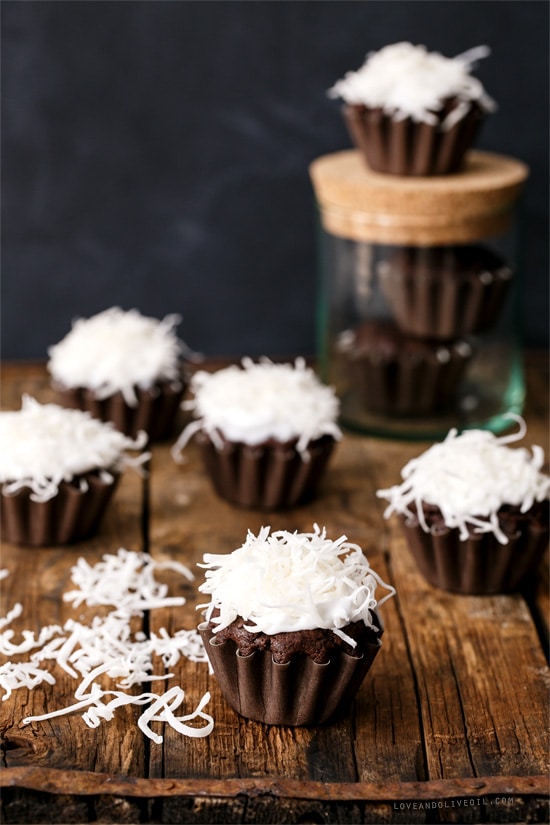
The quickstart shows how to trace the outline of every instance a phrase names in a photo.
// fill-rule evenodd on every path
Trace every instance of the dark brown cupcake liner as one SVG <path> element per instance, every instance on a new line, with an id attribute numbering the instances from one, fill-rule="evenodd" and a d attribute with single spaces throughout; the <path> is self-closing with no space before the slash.
<path id="1" fill-rule="evenodd" d="M 445 344 L 401 336 L 398 329 L 387 323 L 373 323 L 368 332 L 368 339 L 362 340 L 362 329 L 358 330 L 357 338 L 339 349 L 348 374 L 365 409 L 378 413 L 393 415 L 416 416 L 443 410 L 451 404 L 473 354 L 471 345 L 464 340 Z"/>
<path id="2" fill-rule="evenodd" d="M 209 623 L 202 622 L 198 628 L 222 694 L 229 705 L 243 717 L 271 725 L 305 726 L 322 724 L 349 710 L 350 705 L 381 647 L 382 623 L 377 615 L 380 628 L 378 633 L 371 631 L 361 656 L 355 657 L 340 649 L 335 651 L 327 664 L 318 664 L 305 654 L 294 655 L 289 662 L 282 664 L 274 662 L 270 650 L 258 650 L 247 656 L 240 656 L 236 643 L 231 640 L 218 642 Z"/>
<path id="3" fill-rule="evenodd" d="M 411 552 L 421 573 L 431 585 L 440 589 L 465 595 L 492 595 L 517 592 L 531 575 L 535 573 L 548 545 L 549 534 L 548 521 L 536 521 L 523 517 L 515 519 L 516 529 L 513 533 L 507 529 L 508 544 L 501 544 L 492 533 L 472 534 L 466 539 L 461 541 L 458 528 L 451 529 L 438 525 L 432 525 L 430 532 L 426 532 L 420 525 L 417 518 L 402 518 L 403 531 Z"/>
<path id="4" fill-rule="evenodd" d="M 72 482 L 60 482 L 57 495 L 46 501 L 38 502 L 31 499 L 31 490 L 25 487 L 13 495 L 0 494 L 2 529 L 2 540 L 7 543 L 37 547 L 62 545 L 79 541 L 90 536 L 96 532 L 111 498 L 118 484 L 119 474 L 111 472 L 112 482 L 105 481 L 98 473 L 88 473 L 78 477 Z M 84 490 L 80 485 L 81 480 L 85 482 Z"/>
<path id="5" fill-rule="evenodd" d="M 162 382 L 147 390 L 138 387 L 134 388 L 138 401 L 135 407 L 129 405 L 120 391 L 104 399 L 97 399 L 93 391 L 87 388 L 68 388 L 54 383 L 60 404 L 69 408 L 87 411 L 94 417 L 105 422 L 112 422 L 118 430 L 131 438 L 135 438 L 140 430 L 148 434 L 149 442 L 162 440 L 171 436 L 174 430 L 176 418 L 186 389 L 186 381 L 180 383 Z"/>
<path id="6" fill-rule="evenodd" d="M 448 340 L 487 330 L 497 321 L 512 278 L 512 269 L 493 253 L 479 246 L 449 247 L 401 247 L 391 257 L 377 265 L 380 284 L 396 323 L 404 333 L 414 336 Z"/>
<path id="7" fill-rule="evenodd" d="M 286 509 L 313 498 L 335 445 L 334 437 L 326 435 L 310 443 L 307 449 L 309 460 L 304 460 L 297 450 L 294 442 L 284 443 L 268 442 L 255 446 L 224 441 L 221 448 L 216 447 L 207 434 L 201 431 L 196 437 L 201 449 L 204 466 L 218 495 L 238 507 L 267 510 Z"/>
<path id="8" fill-rule="evenodd" d="M 360 104 L 346 104 L 343 108 L 343 116 L 353 143 L 361 152 L 371 170 L 381 173 L 408 176 L 429 176 L 450 174 L 459 170 L 467 150 L 472 146 L 484 119 L 483 111 L 475 102 L 466 114 L 447 130 L 440 125 L 456 103 L 451 101 L 437 114 L 438 123 L 433 125 L 422 122 L 417 123 L 410 118 L 395 120 L 380 108 L 370 108 Z"/>

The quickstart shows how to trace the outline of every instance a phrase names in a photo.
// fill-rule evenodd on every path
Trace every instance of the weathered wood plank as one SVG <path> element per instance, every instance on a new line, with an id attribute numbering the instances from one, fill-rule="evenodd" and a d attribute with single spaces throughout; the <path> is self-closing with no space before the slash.
<path id="1" fill-rule="evenodd" d="M 20 708 L 2 702 L 2 721 L 8 711 L 7 745 L 1 778 L 5 822 L 155 821 L 160 822 L 440 822 L 546 820 L 548 795 L 546 666 L 540 639 L 547 630 L 548 599 L 544 568 L 530 603 L 540 634 L 522 596 L 484 598 L 455 596 L 434 590 L 421 579 L 396 523 L 382 520 L 383 503 L 373 497 L 376 489 L 397 482 L 401 467 L 426 445 L 346 436 L 335 455 L 317 501 L 287 513 L 269 514 L 239 510 L 216 498 L 192 444 L 186 452 L 188 463 L 179 467 L 170 460 L 168 443 L 154 447 L 147 513 L 149 534 L 141 536 L 142 486 L 136 475 L 126 474 L 97 538 L 72 548 L 35 550 L 3 547 L 2 565 L 11 569 L 10 578 L 1 582 L 3 610 L 18 596 L 34 628 L 63 618 L 68 608 L 59 601 L 73 563 L 83 552 L 93 561 L 120 546 L 141 550 L 144 541 L 156 559 L 174 558 L 193 567 L 198 579 L 193 583 L 168 573 L 172 593 L 188 598 L 184 608 L 151 612 L 146 621 L 152 630 L 196 627 L 201 571 L 195 566 L 205 552 L 227 552 L 243 543 L 247 528 L 257 532 L 264 523 L 275 529 L 310 530 L 314 521 L 327 526 L 330 536 L 344 533 L 363 547 L 376 570 L 398 588 L 398 597 L 383 607 L 386 630 L 382 651 L 359 693 L 349 717 L 334 724 L 310 729 L 270 728 L 242 719 L 227 707 L 205 665 L 180 662 L 170 683 L 158 683 L 157 692 L 177 682 L 186 690 L 190 710 L 208 688 L 216 726 L 210 738 L 189 741 L 167 728 L 162 746 L 134 738 L 135 718 L 120 709 L 115 720 L 90 731 L 78 715 L 33 725 L 30 740 L 19 719 L 54 700 L 38 691 L 18 691 Z M 548 358 L 527 359 L 527 444 L 542 444 L 548 456 Z M 52 399 L 43 365 L 5 365 L 3 408 L 18 408 L 23 391 L 44 401 Z M 423 801 L 445 807 L 417 807 Z"/>
<path id="2" fill-rule="evenodd" d="M 184 797 L 231 799 L 246 795 L 252 798 L 264 794 L 277 798 L 347 802 L 354 802 L 424 801 L 497 796 L 546 797 L 549 790 L 548 774 L 529 776 L 506 775 L 405 782 L 325 782 L 273 777 L 245 777 L 229 779 L 203 778 L 139 778 L 95 772 L 79 771 L 74 777 L 73 796 L 110 795 L 131 798 L 146 798 L 152 795 L 156 798 Z M 30 790 L 41 790 L 51 793 L 60 792 L 73 776 L 71 771 L 37 767 L 20 767 L 0 772 L 0 788 L 20 787 Z"/>
<path id="3" fill-rule="evenodd" d="M 0 706 L 0 724 L 6 756 L 6 764 L 42 764 L 54 767 L 71 766 L 75 769 L 95 769 L 144 775 L 144 750 L 141 734 L 135 725 L 136 711 L 131 708 L 119 708 L 112 721 L 92 730 L 86 726 L 79 714 L 69 715 L 22 725 L 23 717 L 43 714 L 74 703 L 74 692 L 77 682 L 56 665 L 52 672 L 56 679 L 55 685 L 40 686 L 30 691 L 22 687 Z M 17 638 L 24 627 L 38 632 L 40 628 L 53 624 L 62 626 L 69 617 L 88 623 L 95 615 L 104 615 L 108 608 L 74 608 L 62 600 L 63 593 L 73 587 L 70 578 L 70 569 L 82 555 L 91 564 L 97 563 L 105 553 L 115 553 L 120 545 L 134 542 L 134 549 L 139 549 L 141 538 L 139 532 L 131 527 L 139 513 L 130 514 L 140 490 L 139 479 L 122 479 L 99 534 L 93 539 L 63 548 L 30 549 L 3 545 L 2 563 L 11 573 L 2 583 L 0 613 L 4 616 L 17 599 L 23 606 L 22 615 L 12 623 Z M 25 655 L 19 655 L 13 660 L 25 660 Z M 114 686 L 113 682 L 106 680 L 104 686 Z"/>
<path id="4" fill-rule="evenodd" d="M 207 688 L 212 693 L 211 710 L 216 720 L 215 730 L 207 740 L 187 743 L 171 730 L 166 730 L 163 755 L 156 750 L 151 755 L 151 776 L 161 776 L 164 769 L 169 776 L 254 776 L 271 775 L 351 781 L 357 778 L 354 755 L 351 746 L 351 718 L 332 726 L 308 730 L 269 727 L 241 718 L 227 706 L 220 693 L 214 677 L 208 675 L 204 665 L 198 693 L 192 679 L 193 669 L 183 662 L 181 669 L 182 686 L 189 685 L 192 701 L 196 702 Z M 151 510 L 150 551 L 155 558 L 161 559 L 168 554 L 191 565 L 197 577 L 196 586 L 205 578 L 197 565 L 205 552 L 229 552 L 243 543 L 248 529 L 257 532 L 263 524 L 270 524 L 273 529 L 310 530 L 320 514 L 309 508 L 296 509 L 289 514 L 265 514 L 237 509 L 217 498 L 203 470 L 197 448 L 191 443 L 185 453 L 186 463 L 178 466 L 170 458 L 168 445 L 157 447 L 152 461 L 156 469 L 151 478 Z M 176 613 L 181 627 L 195 627 L 201 619 L 195 608 L 204 599 L 195 588 L 189 595 L 188 604 Z M 150 618 L 152 631 L 168 623 L 175 631 L 174 617 L 176 612 L 155 611 Z"/>
<path id="5" fill-rule="evenodd" d="M 436 591 L 419 577 L 404 541 L 396 535 L 392 548 L 392 563 L 418 682 L 428 773 L 429 779 L 508 774 L 511 768 L 518 774 L 533 775 L 548 772 L 548 737 L 549 723 L 547 699 L 548 670 L 529 611 L 521 596 L 481 597 L 463 597 Z M 472 809 L 468 820 L 459 817 L 457 821 L 477 821 L 487 813 Z"/>
<path id="6" fill-rule="evenodd" d="M 57 680 L 54 686 L 44 685 L 31 690 L 20 688 L 0 704 L 0 728 L 5 766 L 40 765 L 51 767 L 120 772 L 142 777 L 145 770 L 145 752 L 143 738 L 136 724 L 137 711 L 129 707 L 118 709 L 113 720 L 94 729 L 88 728 L 78 713 L 23 725 L 22 718 L 49 712 L 73 703 L 76 681 L 61 668 L 56 666 L 51 670 Z M 121 546 L 140 551 L 143 547 L 141 516 L 143 505 L 143 479 L 134 472 L 128 470 L 122 476 L 97 534 L 88 540 L 63 547 L 29 548 L 2 544 L 2 566 L 10 573 L 0 584 L 0 615 L 5 615 L 16 601 L 23 605 L 22 615 L 11 623 L 16 641 L 24 627 L 38 632 L 42 627 L 54 624 L 62 626 L 69 617 L 88 622 L 96 615 L 104 615 L 110 608 L 87 608 L 84 604 L 76 609 L 62 600 L 63 593 L 74 587 L 70 578 L 71 569 L 81 555 L 91 564 L 97 563 L 105 553 L 116 553 Z M 3 369 L 3 403 L 5 409 L 19 409 L 21 396 L 25 391 L 44 403 L 53 399 L 43 365 L 31 365 L 26 369 L 10 367 Z M 113 680 L 104 680 L 104 687 L 114 687 Z M 13 661 L 25 661 L 26 655 L 20 654 Z"/>

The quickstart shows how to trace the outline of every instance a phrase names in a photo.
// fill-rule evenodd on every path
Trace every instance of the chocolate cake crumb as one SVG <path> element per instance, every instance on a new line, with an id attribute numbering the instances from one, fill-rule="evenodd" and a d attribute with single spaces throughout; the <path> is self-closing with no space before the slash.
<path id="1" fill-rule="evenodd" d="M 330 661 L 331 652 L 337 649 L 342 649 L 352 657 L 361 657 L 364 643 L 374 641 L 380 634 L 376 629 L 368 628 L 362 621 L 351 623 L 342 628 L 343 633 L 357 641 L 357 647 L 353 647 L 330 629 L 317 628 L 271 634 L 250 631 L 245 628 L 250 622 L 238 616 L 229 626 L 215 633 L 215 637 L 220 642 L 231 640 L 235 643 L 241 656 L 248 656 L 258 650 L 270 650 L 274 662 L 281 664 L 288 663 L 294 655 L 305 654 L 318 664 L 325 664 Z M 210 620 L 209 627 L 214 630 L 217 625 Z M 378 627 L 376 616 L 373 617 L 376 627 Z M 220 615 L 214 610 L 213 617 Z"/>

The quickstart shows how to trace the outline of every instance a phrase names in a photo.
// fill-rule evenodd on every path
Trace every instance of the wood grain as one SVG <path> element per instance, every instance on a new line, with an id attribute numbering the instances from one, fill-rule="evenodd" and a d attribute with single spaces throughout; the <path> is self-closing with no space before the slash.
<path id="1" fill-rule="evenodd" d="M 208 689 L 216 728 L 208 738 L 189 740 L 156 723 L 164 738 L 160 746 L 140 735 L 134 708 L 119 709 L 113 720 L 90 730 L 77 713 L 23 727 L 22 718 L 70 702 L 75 682 L 59 671 L 56 686 L 17 691 L 0 706 L 3 758 L 1 805 L 4 822 L 156 822 L 160 823 L 405 822 L 546 821 L 548 794 L 548 670 L 545 658 L 548 606 L 546 565 L 526 593 L 491 598 L 455 596 L 430 587 L 419 574 L 396 522 L 382 519 L 383 503 L 374 497 L 376 489 L 398 482 L 401 467 L 427 445 L 387 441 L 347 434 L 336 450 L 316 501 L 282 514 L 240 510 L 217 498 L 202 467 L 198 450 L 190 443 L 183 464 L 173 462 L 169 442 L 154 446 L 148 482 L 126 471 L 99 533 L 92 539 L 67 548 L 26 549 L 2 545 L 2 565 L 11 571 L 0 592 L 2 615 L 18 600 L 25 610 L 15 629 L 64 621 L 73 611 L 61 597 L 70 584 L 70 568 L 82 554 L 92 563 L 121 547 L 149 551 L 155 560 L 175 559 L 191 567 L 196 577 L 193 583 L 174 573 L 157 574 L 169 584 L 171 594 L 187 598 L 184 607 L 149 611 L 141 624 L 146 631 L 193 629 L 199 620 L 201 570 L 197 565 L 205 552 L 229 552 L 243 543 L 247 529 L 257 532 L 264 523 L 275 529 L 309 531 L 316 521 L 332 536 L 345 535 L 362 546 L 374 567 L 399 593 L 382 607 L 385 629 L 381 652 L 344 719 L 314 728 L 277 728 L 242 719 L 226 705 L 206 665 L 182 659 L 172 670 L 172 679 L 147 688 L 159 691 L 177 683 L 184 688 L 190 710 Z M 527 359 L 527 444 L 541 444 L 548 455 L 548 391 L 547 358 L 535 355 Z M 43 364 L 4 366 L 2 408 L 17 409 L 22 392 L 52 401 Z M 97 609 L 84 607 L 78 612 L 88 619 Z"/>

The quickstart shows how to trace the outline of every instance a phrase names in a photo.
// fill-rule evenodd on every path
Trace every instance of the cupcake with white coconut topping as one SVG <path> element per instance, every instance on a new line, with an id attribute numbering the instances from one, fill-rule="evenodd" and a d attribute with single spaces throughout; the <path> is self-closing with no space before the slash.
<path id="1" fill-rule="evenodd" d="M 88 410 L 94 417 L 104 421 L 112 421 L 120 431 L 134 438 L 142 430 L 147 433 L 150 441 L 156 441 L 167 437 L 171 434 L 187 382 L 184 357 L 190 352 L 185 344 L 177 337 L 175 329 L 180 320 L 178 315 L 168 315 L 162 320 L 144 316 L 136 310 L 124 311 L 116 306 L 88 318 L 79 318 L 74 322 L 70 331 L 62 340 L 48 349 L 49 359 L 47 366 L 60 401 L 66 407 Z"/>
<path id="2" fill-rule="evenodd" d="M 62 545 L 83 539 L 96 532 L 118 482 L 122 470 L 127 466 L 139 466 L 148 458 L 148 454 L 131 455 L 134 451 L 142 449 L 146 439 L 144 433 L 134 441 L 116 430 L 112 424 L 98 421 L 87 412 L 67 409 L 55 404 L 41 404 L 29 396 L 23 396 L 21 410 L 0 412 L 0 497 L 3 540 L 10 543 L 34 546 Z"/>
<path id="3" fill-rule="evenodd" d="M 212 373 L 198 371 L 192 377 L 190 387 L 193 398 L 183 404 L 186 409 L 192 410 L 194 419 L 184 430 L 173 448 L 173 457 L 178 461 L 187 442 L 194 436 L 200 445 L 205 467 L 219 496 L 237 506 L 269 510 L 291 507 L 310 499 L 317 493 L 319 484 L 336 442 L 342 435 L 337 423 L 339 402 L 333 389 L 321 383 L 311 368 L 307 367 L 303 359 L 297 359 L 295 364 L 274 363 L 266 359 L 256 363 L 244 358 L 241 365 L 231 365 Z"/>
<path id="4" fill-rule="evenodd" d="M 498 437 L 489 431 L 468 430 L 459 435 L 455 429 L 451 430 L 443 442 L 435 444 L 403 468 L 401 484 L 377 492 L 378 496 L 388 500 L 385 517 L 395 513 L 400 516 L 407 542 L 422 574 L 434 587 L 465 594 L 493 594 L 517 591 L 537 568 L 548 544 L 549 529 L 550 477 L 543 472 L 544 454 L 540 447 L 511 449 L 508 444 L 525 437 L 525 426 L 521 417 L 511 416 L 521 424 L 519 433 Z"/>
<path id="5" fill-rule="evenodd" d="M 424 176 L 448 174 L 459 170 L 466 151 L 472 146 L 485 115 L 495 109 L 495 104 L 485 91 L 480 81 L 471 74 L 476 62 L 491 52 L 486 46 L 474 48 L 451 59 L 436 52 L 428 52 L 424 46 L 400 41 L 368 55 L 363 65 L 356 71 L 346 73 L 329 91 L 329 96 L 344 100 L 344 115 L 351 137 L 373 171 L 392 174 Z"/>
<path id="6" fill-rule="evenodd" d="M 204 621 L 198 626 L 212 667 L 226 701 L 241 715 L 267 724 L 286 725 L 310 725 L 322 723 L 347 710 L 380 649 L 383 630 L 378 608 L 396 592 L 372 570 L 360 547 L 347 541 L 345 535 L 332 542 L 324 530 L 315 525 L 312 533 L 271 532 L 269 527 L 262 528 L 257 536 L 249 532 L 243 545 L 227 555 L 205 554 L 206 580 L 198 589 L 210 596 L 210 602 L 204 606 Z M 379 585 L 388 591 L 381 599 L 375 594 Z"/>

